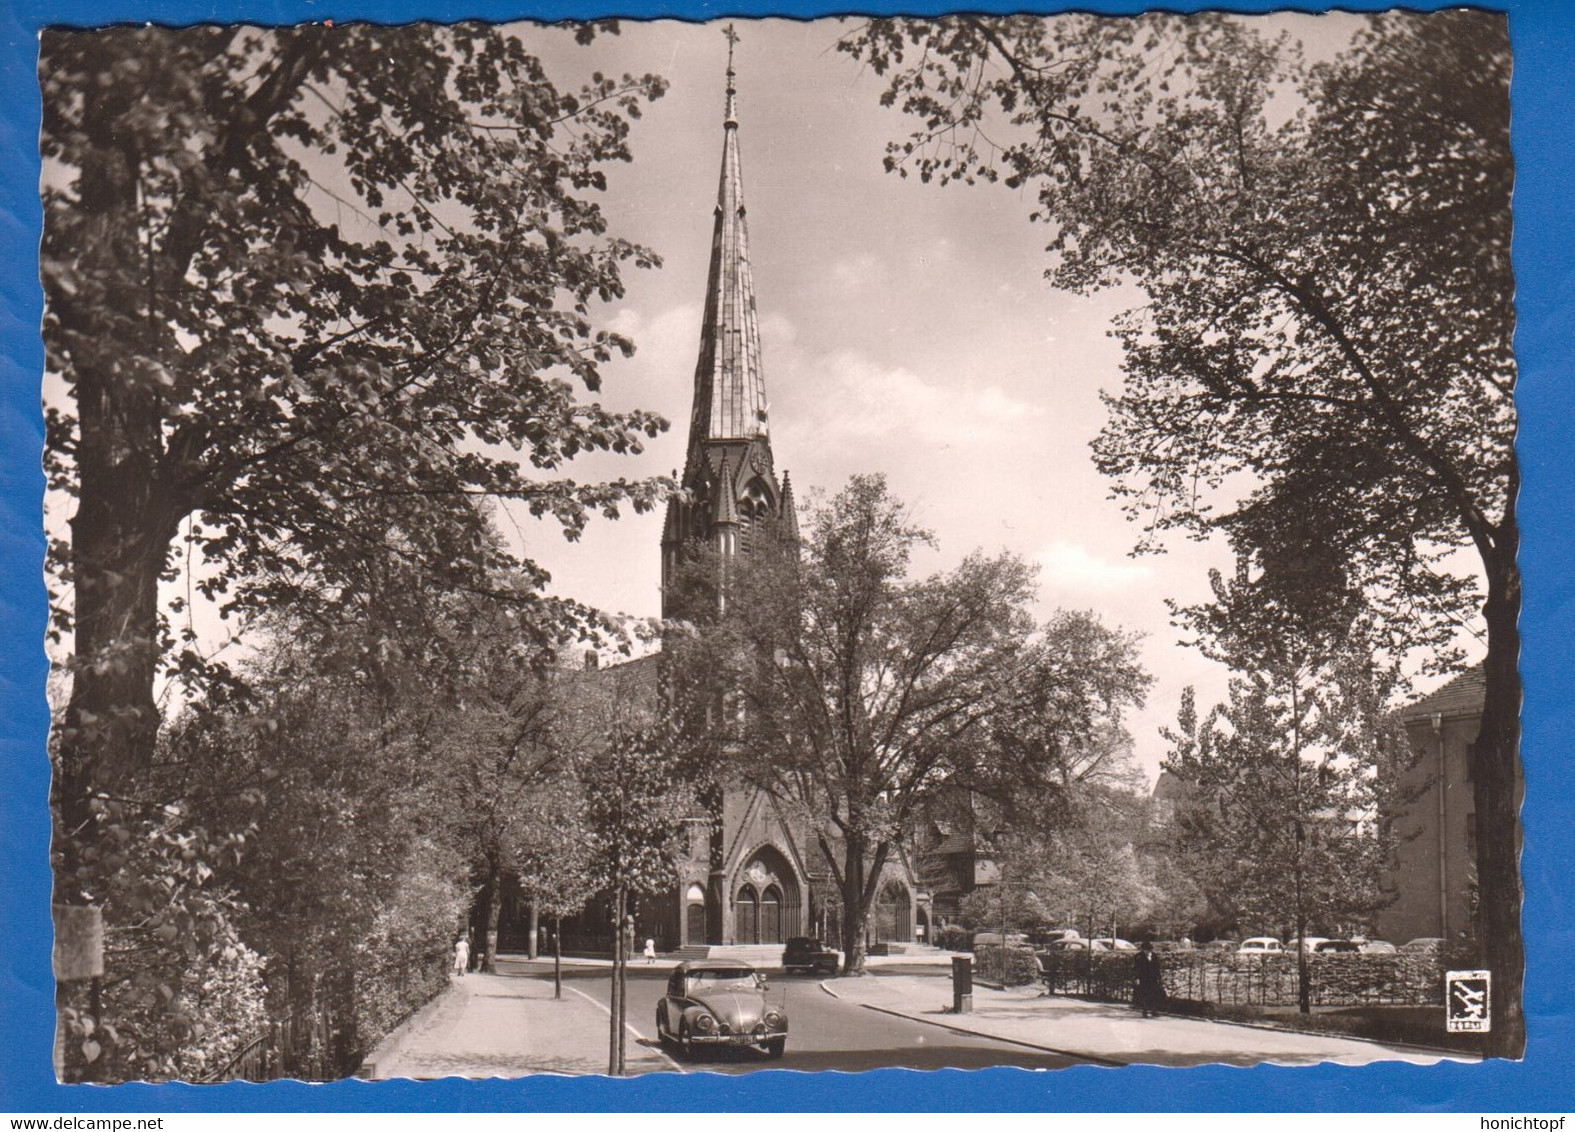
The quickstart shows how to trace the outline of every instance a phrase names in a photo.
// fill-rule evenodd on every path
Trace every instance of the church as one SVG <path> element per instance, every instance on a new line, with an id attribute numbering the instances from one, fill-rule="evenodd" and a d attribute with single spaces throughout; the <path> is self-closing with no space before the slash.
<path id="1" fill-rule="evenodd" d="M 681 616 L 673 583 L 688 554 L 700 545 L 714 547 L 720 567 L 766 539 L 796 543 L 799 534 L 791 480 L 778 472 L 770 436 L 761 340 L 749 253 L 740 152 L 736 81 L 730 53 L 727 75 L 722 156 L 681 493 L 668 502 L 660 549 L 664 620 Z M 700 955 L 717 946 L 776 946 L 794 936 L 813 935 L 835 943 L 841 935 L 841 901 L 812 830 L 797 829 L 769 794 L 753 787 L 729 787 L 725 787 L 691 823 L 672 892 L 644 901 L 636 912 L 636 937 L 654 939 L 660 950 Z M 929 936 L 929 898 L 916 882 L 913 864 L 898 855 L 886 867 L 868 923 L 868 944 L 876 950 Z M 616 681 L 653 704 L 661 702 L 661 657 L 652 656 L 599 670 L 595 678 Z M 606 950 L 604 917 L 591 912 L 564 924 L 564 944 L 571 949 Z M 529 911 L 514 893 L 504 901 L 500 945 L 521 950 L 529 933 Z"/>

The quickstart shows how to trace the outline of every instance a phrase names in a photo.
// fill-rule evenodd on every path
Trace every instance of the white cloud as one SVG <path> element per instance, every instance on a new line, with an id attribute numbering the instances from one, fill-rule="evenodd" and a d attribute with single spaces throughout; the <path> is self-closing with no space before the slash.
<path id="1" fill-rule="evenodd" d="M 830 279 L 838 288 L 848 291 L 860 290 L 879 282 L 885 275 L 884 267 L 874 255 L 866 252 L 853 257 L 840 260 L 832 264 L 829 270 Z"/>
<path id="2" fill-rule="evenodd" d="M 854 351 L 839 351 L 817 362 L 802 361 L 822 368 L 828 378 L 826 395 L 818 400 L 818 431 L 849 437 L 907 438 L 931 446 L 945 447 L 978 440 L 989 440 L 1044 413 L 1043 407 L 1013 398 L 997 385 L 977 385 L 965 374 L 943 384 L 902 367 L 885 367 Z"/>
<path id="3" fill-rule="evenodd" d="M 1110 560 L 1101 557 L 1080 544 L 1057 539 L 1036 556 L 1041 568 L 1041 579 L 1048 584 L 1073 589 L 1105 591 L 1144 582 L 1152 576 L 1151 566 L 1128 559 Z"/>

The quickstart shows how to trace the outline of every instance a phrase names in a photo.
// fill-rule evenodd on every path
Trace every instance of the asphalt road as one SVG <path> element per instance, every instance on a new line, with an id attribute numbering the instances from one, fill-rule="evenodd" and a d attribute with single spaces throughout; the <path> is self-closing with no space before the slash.
<path id="1" fill-rule="evenodd" d="M 784 1001 L 789 1020 L 789 1038 L 783 1059 L 771 1060 L 755 1050 L 709 1051 L 688 1062 L 674 1050 L 673 1059 L 687 1071 L 741 1073 L 761 1069 L 828 1070 L 857 1071 L 880 1068 L 967 1069 L 1007 1066 L 1030 1068 L 1058 1068 L 1077 1063 L 1075 1059 L 951 1031 L 870 1010 L 830 996 L 820 988 L 820 977 L 771 975 L 768 999 L 774 1006 Z M 627 1020 L 640 1035 L 642 1043 L 655 1049 L 655 1010 L 665 988 L 668 972 L 662 969 L 642 970 L 637 961 L 629 970 Z M 607 968 L 564 969 L 565 985 L 575 987 L 604 1005 L 608 1004 L 611 974 Z M 937 979 L 938 994 L 945 997 L 947 983 Z"/>

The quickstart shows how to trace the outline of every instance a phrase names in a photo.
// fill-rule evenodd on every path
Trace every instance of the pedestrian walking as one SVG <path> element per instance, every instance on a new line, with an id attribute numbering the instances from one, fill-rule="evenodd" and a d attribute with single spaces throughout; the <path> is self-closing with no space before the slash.
<path id="1" fill-rule="evenodd" d="M 462 935 L 457 940 L 454 949 L 454 970 L 456 975 L 463 977 L 468 969 L 470 958 L 470 945 L 468 939 Z"/>
<path id="2" fill-rule="evenodd" d="M 1134 958 L 1136 982 L 1134 996 L 1134 1006 L 1142 1011 L 1144 1018 L 1155 1016 L 1159 1011 L 1164 999 L 1161 958 L 1153 949 L 1151 942 L 1144 940 Z"/>
<path id="3" fill-rule="evenodd" d="M 656 951 L 654 939 L 646 938 L 644 948 L 644 954 L 647 964 L 654 964 L 656 957 Z"/>

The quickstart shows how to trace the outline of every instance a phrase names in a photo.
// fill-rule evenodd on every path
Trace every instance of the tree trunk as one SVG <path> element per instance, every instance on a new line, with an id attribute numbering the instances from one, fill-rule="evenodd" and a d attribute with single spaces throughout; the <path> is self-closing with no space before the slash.
<path id="1" fill-rule="evenodd" d="M 479 956 L 474 957 L 476 968 L 483 973 L 496 974 L 496 948 L 501 906 L 501 891 L 502 869 L 496 854 L 490 852 L 486 854 L 484 883 L 478 899 L 478 911 L 477 920 L 480 930 L 478 945 Z"/>
<path id="2" fill-rule="evenodd" d="M 554 916 L 554 936 L 553 940 L 554 954 L 554 1000 L 561 1000 L 562 983 L 561 974 L 561 916 Z"/>
<path id="3" fill-rule="evenodd" d="M 868 839 L 862 835 L 848 834 L 844 838 L 845 853 L 840 885 L 844 908 L 842 939 L 844 955 L 843 976 L 862 975 L 865 969 L 867 928 L 870 909 L 875 900 L 878 884 L 890 847 L 888 841 L 877 844 L 871 858 Z"/>
<path id="4" fill-rule="evenodd" d="M 629 961 L 633 948 L 633 927 L 626 912 L 620 924 L 618 953 L 619 957 L 618 975 L 619 987 L 617 1018 L 618 1075 L 623 1076 L 626 1071 L 627 1024 L 628 991 L 627 986 L 627 974 Z"/>
<path id="5" fill-rule="evenodd" d="M 862 838 L 847 836 L 845 840 L 845 851 L 841 890 L 843 908 L 841 945 L 844 955 L 842 974 L 846 976 L 862 975 L 864 971 L 866 948 L 866 927 L 868 908 L 863 898 L 865 873 L 865 863 Z"/>
<path id="6" fill-rule="evenodd" d="M 622 990 L 620 957 L 622 953 L 624 892 L 621 886 L 616 889 L 612 905 L 612 960 L 609 1017 L 609 1061 L 608 1076 L 622 1076 L 622 1053 L 620 1024 L 621 994 Z"/>
<path id="7" fill-rule="evenodd" d="M 528 935 L 527 942 L 527 959 L 534 960 L 538 958 L 539 950 L 539 942 L 538 937 L 540 922 L 538 900 L 533 897 L 529 903 Z"/>
<path id="8" fill-rule="evenodd" d="M 704 803 L 711 821 L 708 842 L 709 870 L 705 898 L 705 942 L 709 945 L 721 945 L 726 942 L 723 929 L 727 897 L 726 891 L 724 821 L 724 794 L 719 786 L 707 787 Z"/>
<path id="9" fill-rule="evenodd" d="M 1477 838 L 1477 878 L 1480 895 L 1479 922 L 1475 925 L 1481 952 L 1494 980 L 1491 991 L 1491 1027 L 1484 1049 L 1490 1056 L 1518 1058 L 1525 1052 L 1525 1029 L 1522 1005 L 1524 959 L 1521 920 L 1522 891 L 1519 864 L 1521 841 L 1519 814 L 1524 786 L 1519 761 L 1521 687 L 1517 664 L 1520 650 L 1518 623 L 1521 602 L 1520 575 L 1514 561 L 1516 538 L 1511 538 L 1501 569 L 1489 571 L 1487 600 L 1483 608 L 1488 631 L 1488 651 L 1484 666 L 1485 690 L 1482 723 L 1474 754 L 1473 775 Z"/>

